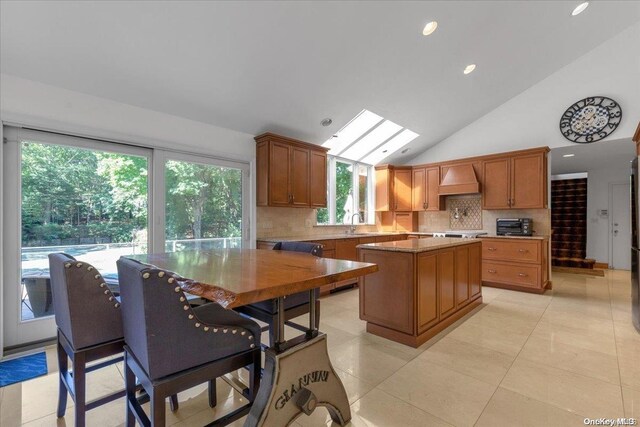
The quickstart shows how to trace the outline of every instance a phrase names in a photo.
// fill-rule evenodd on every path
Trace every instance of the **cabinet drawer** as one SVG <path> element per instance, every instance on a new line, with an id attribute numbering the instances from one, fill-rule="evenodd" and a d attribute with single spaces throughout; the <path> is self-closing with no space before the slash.
<path id="1" fill-rule="evenodd" d="M 505 261 L 540 263 L 541 259 L 540 246 L 538 241 L 511 239 L 482 239 L 482 258 L 485 259 Z"/>
<path id="2" fill-rule="evenodd" d="M 318 240 L 313 243 L 321 244 L 323 247 L 323 251 L 334 250 L 335 248 L 335 240 Z"/>
<path id="3" fill-rule="evenodd" d="M 506 264 L 486 261 L 482 260 L 482 281 L 518 285 L 535 288 L 540 288 L 540 267 L 523 264 Z"/>

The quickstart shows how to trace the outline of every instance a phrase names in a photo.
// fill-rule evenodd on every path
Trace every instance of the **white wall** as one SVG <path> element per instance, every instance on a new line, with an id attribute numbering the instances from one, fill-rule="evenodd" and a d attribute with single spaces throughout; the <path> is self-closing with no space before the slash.
<path id="1" fill-rule="evenodd" d="M 598 95 L 607 96 L 617 101 L 623 110 L 623 119 L 611 138 L 631 138 L 640 118 L 640 56 L 637 49 L 640 44 L 640 23 L 629 28 L 515 97 L 411 160 L 409 164 L 426 163 L 541 146 L 555 147 L 573 144 L 562 136 L 559 130 L 559 120 L 564 111 L 573 103 L 588 96 Z"/>
<path id="2" fill-rule="evenodd" d="M 191 150 L 227 158 L 249 161 L 255 158 L 255 142 L 252 135 L 141 108 L 4 74 L 0 74 L 0 117 L 3 122 L 12 122 L 85 136 L 136 143 L 153 147 Z"/>
<path id="3" fill-rule="evenodd" d="M 616 168 L 598 169 L 588 170 L 587 207 L 587 258 L 595 259 L 598 262 L 610 263 L 609 254 L 610 234 L 610 221 L 609 217 L 602 217 L 598 215 L 598 211 L 604 209 L 609 209 L 609 184 L 614 183 L 628 183 L 630 178 L 630 166 L 626 164 Z"/>

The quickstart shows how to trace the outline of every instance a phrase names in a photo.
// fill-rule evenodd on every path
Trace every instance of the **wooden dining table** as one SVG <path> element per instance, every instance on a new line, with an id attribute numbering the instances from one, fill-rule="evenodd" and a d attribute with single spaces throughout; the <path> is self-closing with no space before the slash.
<path id="1" fill-rule="evenodd" d="M 274 346 L 266 350 L 263 377 L 259 391 L 244 426 L 284 426 L 289 424 L 302 413 L 311 414 L 317 406 L 326 406 L 333 421 L 344 426 L 351 418 L 348 399 L 343 385 L 332 366 L 328 356 L 326 335 L 318 330 L 315 313 L 316 307 L 316 288 L 333 283 L 373 273 L 378 269 L 376 264 L 316 257 L 305 253 L 251 249 L 221 249 L 217 250 L 200 250 L 128 256 L 141 262 L 173 272 L 182 277 L 180 283 L 184 291 L 215 302 L 228 309 L 271 299 L 276 301 L 276 323 L 274 327 Z M 284 297 L 304 291 L 309 291 L 309 325 L 303 334 L 287 341 L 284 336 Z"/>

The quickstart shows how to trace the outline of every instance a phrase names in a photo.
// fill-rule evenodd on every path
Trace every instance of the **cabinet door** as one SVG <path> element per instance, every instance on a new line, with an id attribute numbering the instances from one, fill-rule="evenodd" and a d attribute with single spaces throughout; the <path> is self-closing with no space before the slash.
<path id="1" fill-rule="evenodd" d="M 483 162 L 484 185 L 482 191 L 483 209 L 509 209 L 510 189 L 510 158 L 501 158 L 503 159 L 488 160 Z"/>
<path id="2" fill-rule="evenodd" d="M 310 151 L 307 149 L 296 147 L 291 147 L 290 179 L 291 197 L 291 204 L 294 206 L 309 206 L 309 175 Z"/>
<path id="3" fill-rule="evenodd" d="M 397 211 L 412 211 L 412 171 L 408 169 L 406 170 L 394 170 L 394 187 L 395 209 Z"/>
<path id="4" fill-rule="evenodd" d="M 435 167 L 426 169 L 426 207 L 428 211 L 436 211 L 440 210 L 440 197 L 438 191 L 440 180 L 440 172 L 439 167 Z"/>
<path id="5" fill-rule="evenodd" d="M 538 154 L 516 156 L 511 159 L 511 207 L 523 209 L 526 208 L 546 208 L 546 171 L 544 165 L 545 153 Z"/>
<path id="6" fill-rule="evenodd" d="M 391 211 L 393 206 L 393 197 L 391 189 L 392 185 L 392 172 L 389 168 L 385 167 L 380 169 L 376 168 L 375 173 L 375 191 L 376 197 L 375 201 L 376 205 L 375 211 Z"/>
<path id="7" fill-rule="evenodd" d="M 310 171 L 309 175 L 310 207 L 327 207 L 327 179 L 326 175 L 327 169 L 327 158 L 326 153 L 314 151 L 310 151 Z"/>
<path id="8" fill-rule="evenodd" d="M 454 249 L 447 249 L 440 251 L 437 255 L 437 278 L 439 301 L 439 312 L 441 320 L 455 311 L 455 273 L 454 269 L 455 259 L 454 261 L 455 255 Z"/>
<path id="9" fill-rule="evenodd" d="M 417 260 L 417 299 L 418 333 L 421 333 L 439 321 L 438 307 L 437 282 L 437 255 L 426 252 L 418 255 Z"/>
<path id="10" fill-rule="evenodd" d="M 412 211 L 421 211 L 427 209 L 427 202 L 426 198 L 427 192 L 427 183 L 426 172 L 425 168 L 421 168 L 412 170 Z"/>
<path id="11" fill-rule="evenodd" d="M 348 239 L 337 239 L 335 245 L 335 258 L 345 260 L 357 261 L 357 251 L 356 247 L 360 240 L 356 238 L 350 238 Z"/>
<path id="12" fill-rule="evenodd" d="M 481 278 L 482 272 L 481 249 L 481 244 L 475 244 L 470 246 L 469 251 L 469 286 L 470 298 L 474 298 L 481 293 Z"/>
<path id="13" fill-rule="evenodd" d="M 269 187 L 269 145 L 268 141 L 263 141 L 257 144 L 256 159 L 256 202 L 257 206 L 268 206 Z"/>
<path id="14" fill-rule="evenodd" d="M 290 206 L 289 178 L 290 164 L 290 145 L 277 142 L 272 142 L 270 146 L 269 192 L 269 206 Z"/>
<path id="15" fill-rule="evenodd" d="M 455 288 L 456 306 L 460 307 L 464 305 L 469 301 L 470 295 L 469 287 L 470 283 L 469 278 L 469 263 L 470 255 L 468 246 L 464 246 L 455 248 Z"/>

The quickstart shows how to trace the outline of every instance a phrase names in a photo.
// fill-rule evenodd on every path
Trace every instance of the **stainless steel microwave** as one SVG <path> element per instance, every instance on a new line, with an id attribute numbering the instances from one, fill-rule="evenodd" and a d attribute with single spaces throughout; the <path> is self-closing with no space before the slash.
<path id="1" fill-rule="evenodd" d="M 531 236 L 533 232 L 532 226 L 532 222 L 533 222 L 531 218 L 520 218 L 502 219 L 498 218 L 496 225 L 496 235 L 503 235 L 507 236 L 511 235 L 516 236 Z"/>

